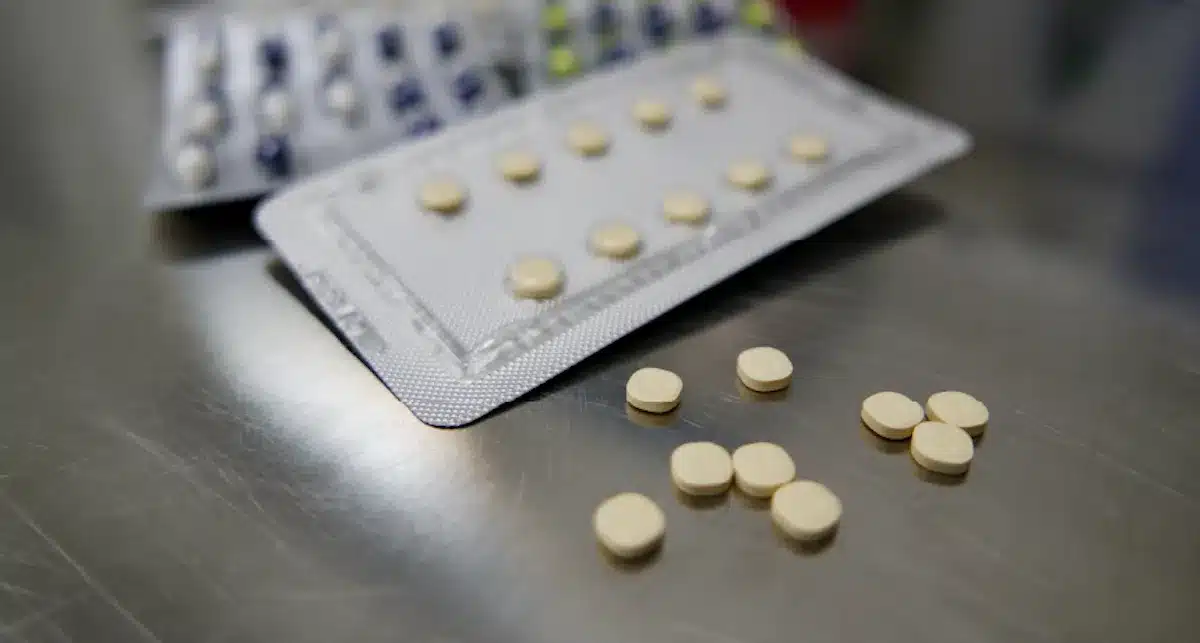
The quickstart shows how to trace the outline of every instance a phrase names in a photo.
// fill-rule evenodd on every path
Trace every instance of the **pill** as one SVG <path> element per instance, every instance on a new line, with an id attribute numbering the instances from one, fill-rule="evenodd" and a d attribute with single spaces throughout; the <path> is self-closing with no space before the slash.
<path id="1" fill-rule="evenodd" d="M 579 64 L 578 57 L 572 49 L 566 46 L 557 46 L 550 49 L 548 53 L 548 68 L 551 75 L 556 78 L 563 78 L 571 76 L 575 74 L 579 71 Z"/>
<path id="2" fill-rule="evenodd" d="M 396 82 L 388 91 L 388 101 L 393 110 L 399 113 L 408 111 L 420 105 L 424 100 L 424 94 L 420 82 L 413 77 Z"/>
<path id="3" fill-rule="evenodd" d="M 564 274 L 562 268 L 554 261 L 540 257 L 527 257 L 517 261 L 508 268 L 508 284 L 511 291 L 517 298 L 532 299 L 549 299 L 559 294 L 563 288 L 564 280 Z"/>
<path id="4" fill-rule="evenodd" d="M 706 0 L 702 0 L 696 3 L 694 19 L 694 27 L 697 33 L 704 35 L 710 35 L 719 31 L 724 25 L 724 19 L 719 10 L 710 2 Z"/>
<path id="5" fill-rule="evenodd" d="M 893 392 L 878 392 L 863 400 L 861 411 L 861 419 L 866 426 L 880 437 L 891 440 L 900 440 L 910 438 L 915 427 L 925 419 L 925 413 L 920 404 L 904 395 Z"/>
<path id="6" fill-rule="evenodd" d="M 914 461 L 923 468 L 942 474 L 957 475 L 965 473 L 968 469 L 974 453 L 973 441 L 966 431 L 961 428 L 940 422 L 933 421 L 920 423 L 913 431 L 910 452 Z"/>
<path id="7" fill-rule="evenodd" d="M 819 541 L 830 535 L 839 524 L 842 513 L 842 505 L 837 496 L 822 484 L 809 480 L 788 482 L 776 490 L 771 499 L 771 513 L 773 521 L 783 533 L 795 540 L 805 542 Z"/>
<path id="8" fill-rule="evenodd" d="M 737 187 L 748 190 L 755 191 L 765 188 L 771 182 L 771 173 L 761 162 L 749 160 L 744 160 L 733 163 L 727 170 L 727 178 L 730 183 Z"/>
<path id="9" fill-rule="evenodd" d="M 177 152 L 174 162 L 175 174 L 188 189 L 197 189 L 210 185 L 215 177 L 215 161 L 212 151 L 207 147 L 198 143 L 190 143 L 185 145 Z"/>
<path id="10" fill-rule="evenodd" d="M 986 406 L 977 399 L 968 394 L 955 391 L 946 391 L 936 393 L 929 398 L 926 404 L 926 410 L 930 420 L 941 422 L 962 428 L 971 436 L 977 436 L 983 433 L 989 420 L 989 412 Z"/>
<path id="11" fill-rule="evenodd" d="M 396 62 L 404 57 L 404 50 L 403 35 L 398 26 L 392 25 L 381 29 L 376 36 L 376 40 L 379 57 L 386 62 Z"/>
<path id="12" fill-rule="evenodd" d="M 660 101 L 648 99 L 641 99 L 634 104 L 633 111 L 634 116 L 642 125 L 645 129 L 654 130 L 661 129 L 667 126 L 671 119 L 671 112 L 668 106 Z"/>
<path id="13" fill-rule="evenodd" d="M 693 97 L 703 106 L 707 108 L 717 108 L 723 106 L 727 98 L 727 94 L 723 85 L 715 79 L 710 77 L 700 77 L 693 82 L 692 89 Z"/>
<path id="14" fill-rule="evenodd" d="M 479 74 L 472 70 L 467 70 L 454 79 L 453 84 L 453 90 L 460 103 L 468 106 L 475 103 L 483 94 L 485 88 L 484 83 Z"/>
<path id="15" fill-rule="evenodd" d="M 272 89 L 263 93 L 260 99 L 260 111 L 264 128 L 270 133 L 277 134 L 284 131 L 290 126 L 292 118 L 292 103 L 287 93 L 281 89 Z"/>
<path id="16" fill-rule="evenodd" d="M 608 223 L 595 228 L 591 233 L 589 242 L 592 252 L 597 255 L 614 259 L 625 259 L 634 256 L 639 252 L 641 243 L 640 236 L 634 228 L 626 224 L 620 223 Z"/>
<path id="17" fill-rule="evenodd" d="M 763 346 L 744 350 L 738 356 L 736 362 L 736 371 L 739 378 L 746 387 L 757 392 L 771 392 L 781 390 L 789 386 L 793 371 L 792 364 L 786 354 L 776 348 Z"/>
<path id="18" fill-rule="evenodd" d="M 453 213 L 459 211 L 463 206 L 467 198 L 467 190 L 458 182 L 448 178 L 438 178 L 425 183 L 420 187 L 418 197 L 419 204 L 426 210 L 442 213 Z"/>
<path id="19" fill-rule="evenodd" d="M 442 124 L 441 119 L 434 115 L 427 114 L 418 118 L 411 123 L 409 127 L 408 132 L 411 136 L 418 137 L 424 136 L 434 132 L 441 128 Z"/>
<path id="20" fill-rule="evenodd" d="M 338 78 L 328 84 L 325 90 L 326 101 L 331 110 L 345 120 L 349 120 L 358 113 L 360 106 L 360 99 L 356 86 L 347 78 Z"/>
<path id="21" fill-rule="evenodd" d="M 271 135 L 260 138 L 255 150 L 255 157 L 260 167 L 269 175 L 275 178 L 281 178 L 290 174 L 292 169 L 292 156 L 287 138 L 279 135 Z"/>
<path id="22" fill-rule="evenodd" d="M 826 160 L 829 154 L 829 146 L 826 140 L 818 136 L 810 135 L 795 135 L 789 141 L 788 145 L 790 153 L 794 159 L 808 163 L 817 163 Z"/>
<path id="23" fill-rule="evenodd" d="M 778 488 L 791 481 L 795 475 L 795 467 L 793 461 L 784 449 L 773 443 L 759 442 L 741 446 L 733 452 L 732 457 L 735 483 L 746 495 L 763 498 L 770 497 Z"/>
<path id="24" fill-rule="evenodd" d="M 447 58 L 453 55 L 459 50 L 461 43 L 460 33 L 457 26 L 452 23 L 443 23 L 436 28 L 434 32 L 435 48 L 442 58 Z"/>
<path id="25" fill-rule="evenodd" d="M 625 559 L 631 559 L 646 555 L 660 546 L 665 534 L 665 517 L 662 511 L 652 500 L 641 494 L 625 492 L 611 497 L 600 504 L 593 515 L 593 527 L 598 540 L 605 549 L 615 556 Z"/>
<path id="26" fill-rule="evenodd" d="M 568 30 L 570 26 L 569 7 L 562 3 L 548 3 L 543 9 L 541 18 L 542 26 L 546 31 L 555 34 L 564 32 Z"/>
<path id="27" fill-rule="evenodd" d="M 683 382 L 679 376 L 669 370 L 647 367 L 634 372 L 627 381 L 626 390 L 626 399 L 629 405 L 637 409 L 651 413 L 667 413 L 678 406 L 683 388 Z"/>
<path id="28" fill-rule="evenodd" d="M 669 39 L 672 25 L 670 16 L 666 8 L 659 1 L 646 5 L 643 16 L 643 30 L 649 40 L 656 45 L 664 44 Z"/>
<path id="29" fill-rule="evenodd" d="M 670 458 L 670 468 L 672 479 L 677 487 L 686 494 L 698 496 L 709 496 L 724 493 L 730 486 L 733 476 L 733 466 L 731 457 L 726 449 L 712 442 L 692 442 L 681 445 L 674 450 Z"/>
<path id="30" fill-rule="evenodd" d="M 695 193 L 682 191 L 670 193 L 663 200 L 663 213 L 668 221 L 689 224 L 700 224 L 709 218 L 710 208 L 708 201 L 703 197 Z"/>
<path id="31" fill-rule="evenodd" d="M 608 149 L 610 142 L 609 136 L 605 130 L 596 124 L 588 122 L 581 122 L 573 125 L 568 129 L 567 138 L 569 146 L 577 152 L 585 156 L 598 156 L 604 154 Z"/>
<path id="32" fill-rule="evenodd" d="M 194 103 L 188 111 L 187 120 L 187 130 L 191 135 L 202 138 L 209 138 L 214 136 L 220 131 L 222 123 L 222 111 L 219 103 L 210 99 L 204 99 Z"/>
<path id="33" fill-rule="evenodd" d="M 263 40 L 259 45 L 259 58 L 264 67 L 270 70 L 281 72 L 287 69 L 288 63 L 288 54 L 286 45 L 283 39 L 275 37 Z"/>
<path id="34" fill-rule="evenodd" d="M 535 154 L 525 151 L 510 151 L 501 155 L 496 163 L 503 177 L 514 182 L 525 182 L 533 180 L 539 175 L 541 167 L 540 159 Z"/>

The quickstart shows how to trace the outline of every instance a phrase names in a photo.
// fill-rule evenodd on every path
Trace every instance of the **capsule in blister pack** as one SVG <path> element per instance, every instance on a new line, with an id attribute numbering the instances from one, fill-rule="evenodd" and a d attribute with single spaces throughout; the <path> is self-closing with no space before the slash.
<path id="1" fill-rule="evenodd" d="M 466 12 L 404 11 L 364 8 L 328 13 L 301 10 L 230 14 L 218 17 L 197 12 L 172 22 L 166 38 L 164 73 L 164 124 L 160 157 L 145 202 L 155 210 L 195 206 L 258 196 L 295 180 L 333 167 L 406 138 L 428 135 L 453 122 L 489 112 L 508 98 L 492 67 L 492 50 Z"/>
<path id="2" fill-rule="evenodd" d="M 587 72 L 627 62 L 642 54 L 693 40 L 716 36 L 737 22 L 738 0 L 529 0 L 514 17 L 526 35 L 520 56 L 527 75 L 526 85 L 533 89 L 565 83 Z"/>
<path id="3" fill-rule="evenodd" d="M 463 425 L 526 392 L 678 304 L 790 242 L 809 235 L 875 197 L 964 152 L 969 144 L 964 132 L 871 93 L 809 56 L 790 53 L 756 36 L 734 33 L 665 49 L 449 129 L 438 136 L 367 158 L 285 191 L 259 207 L 255 222 L 326 314 L 383 382 L 424 422 L 442 427 Z"/>

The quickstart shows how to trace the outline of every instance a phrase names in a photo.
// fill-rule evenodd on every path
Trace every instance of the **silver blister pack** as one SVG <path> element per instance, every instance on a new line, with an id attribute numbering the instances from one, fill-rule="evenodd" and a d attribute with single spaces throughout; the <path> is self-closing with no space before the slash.
<path id="1" fill-rule="evenodd" d="M 399 10 L 379 7 L 362 7 L 331 12 L 300 9 L 223 14 L 193 13 L 170 22 L 164 45 L 164 112 L 160 151 L 144 203 L 153 210 L 183 208 L 259 196 L 303 177 L 318 173 L 406 139 L 426 135 L 448 124 L 493 110 L 508 97 L 493 68 L 494 44 L 486 40 L 469 12 L 452 8 Z"/>
<path id="2" fill-rule="evenodd" d="M 805 237 L 868 201 L 965 152 L 970 142 L 963 132 L 871 93 L 811 57 L 786 53 L 756 37 L 730 33 L 717 39 L 690 43 L 537 96 L 419 142 L 368 158 L 284 191 L 258 209 L 255 222 L 323 310 L 390 390 L 422 420 L 436 426 L 460 426 L 519 396 L 680 303 L 792 241 Z M 567 277 L 561 294 L 548 301 L 516 300 L 506 287 L 505 272 L 518 257 L 543 256 L 559 264 Z M 615 219 L 634 226 L 642 236 L 641 254 L 624 262 L 601 258 L 588 251 L 589 231 Z M 436 177 L 452 177 L 469 191 L 465 208 L 455 216 L 431 214 L 417 204 L 420 187 Z M 663 216 L 663 195 L 680 188 L 701 193 L 711 202 L 711 217 L 701 226 L 673 224 Z M 531 185 L 514 186 L 497 173 L 496 156 L 512 150 L 532 151 L 544 160 L 542 176 Z M 581 120 L 599 124 L 612 135 L 607 155 L 581 158 L 565 143 L 566 130 Z M 742 159 L 757 159 L 773 172 L 773 182 L 756 194 L 737 189 L 725 180 L 728 167 Z M 674 110 L 669 129 L 649 134 L 631 117 L 631 105 L 644 97 L 663 101 Z M 788 152 L 792 134 L 816 134 L 829 143 L 829 157 L 819 166 L 795 161 Z M 729 96 L 722 109 L 704 110 L 693 97 L 690 86 L 699 75 L 719 79 Z"/>

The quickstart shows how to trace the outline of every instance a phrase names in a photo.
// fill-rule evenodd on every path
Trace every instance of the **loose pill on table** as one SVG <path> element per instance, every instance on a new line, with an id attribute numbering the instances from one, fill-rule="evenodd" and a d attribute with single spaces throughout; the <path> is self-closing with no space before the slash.
<path id="1" fill-rule="evenodd" d="M 596 156 L 604 154 L 607 150 L 610 143 L 608 134 L 604 129 L 594 123 L 582 122 L 572 125 L 568 131 L 567 137 L 568 143 L 572 149 L 584 156 Z"/>
<path id="2" fill-rule="evenodd" d="M 591 233 L 589 241 L 591 250 L 597 255 L 615 259 L 625 259 L 636 255 L 640 249 L 641 242 L 639 233 L 631 226 L 621 223 L 608 223 L 595 228 Z"/>
<path id="3" fill-rule="evenodd" d="M 821 540 L 831 534 L 839 524 L 842 513 L 842 504 L 835 494 L 822 484 L 809 480 L 788 482 L 776 490 L 771 499 L 771 512 L 773 520 L 782 532 L 794 540 L 809 542 Z"/>
<path id="4" fill-rule="evenodd" d="M 694 224 L 703 223 L 709 217 L 710 209 L 708 201 L 698 194 L 690 192 L 674 192 L 667 195 L 663 201 L 663 212 L 668 221 L 677 223 Z"/>
<path id="5" fill-rule="evenodd" d="M 184 146 L 179 150 L 174 161 L 175 172 L 180 181 L 187 187 L 191 189 L 197 189 L 209 185 L 215 179 L 216 167 L 213 152 L 207 147 L 200 144 L 192 143 Z"/>
<path id="6" fill-rule="evenodd" d="M 930 420 L 941 422 L 962 428 L 970 435 L 974 437 L 983 433 L 989 420 L 989 410 L 979 400 L 968 394 L 955 391 L 945 391 L 936 393 L 929 398 L 926 404 L 926 410 Z"/>
<path id="7" fill-rule="evenodd" d="M 736 361 L 737 375 L 744 385 L 751 390 L 764 393 L 782 390 L 790 385 L 793 369 L 790 359 L 781 351 L 772 347 L 755 347 L 741 352 Z"/>
<path id="8" fill-rule="evenodd" d="M 430 181 L 422 185 L 419 191 L 418 200 L 421 206 L 428 210 L 441 213 L 453 213 L 461 209 L 467 199 L 467 190 L 455 180 L 442 178 Z"/>
<path id="9" fill-rule="evenodd" d="M 872 395 L 863 401 L 861 411 L 861 419 L 869 429 L 881 437 L 891 440 L 907 439 L 912 435 L 913 429 L 925 419 L 925 413 L 920 404 L 901 394 L 893 392 L 881 392 Z"/>
<path id="10" fill-rule="evenodd" d="M 510 289 L 515 296 L 526 299 L 549 299 L 559 294 L 563 287 L 565 279 L 562 268 L 554 261 L 539 257 L 528 257 L 519 260 L 510 266 L 507 279 Z"/>
<path id="11" fill-rule="evenodd" d="M 726 449 L 712 442 L 692 442 L 681 445 L 674 450 L 670 459 L 670 469 L 672 478 L 676 486 L 685 493 L 697 496 L 709 496 L 724 493 L 730 486 L 733 476 L 733 466 L 731 457 Z"/>
<path id="12" fill-rule="evenodd" d="M 665 128 L 669 123 L 671 119 L 671 112 L 669 108 L 666 104 L 656 100 L 644 99 L 638 101 L 634 104 L 633 113 L 635 117 L 642 125 L 645 129 L 655 130 Z"/>
<path id="13" fill-rule="evenodd" d="M 626 386 L 626 398 L 628 403 L 636 409 L 652 413 L 667 413 L 678 406 L 683 386 L 681 378 L 673 372 L 658 368 L 648 367 L 640 369 L 631 375 Z"/>
<path id="14" fill-rule="evenodd" d="M 729 182 L 735 186 L 746 190 L 757 191 L 766 187 L 771 181 L 771 173 L 765 165 L 758 161 L 744 160 L 733 163 L 728 169 L 726 175 Z"/>
<path id="15" fill-rule="evenodd" d="M 501 155 L 496 163 L 503 177 L 514 182 L 527 182 L 533 180 L 539 175 L 541 167 L 540 159 L 532 153 L 524 151 L 511 151 Z"/>
<path id="16" fill-rule="evenodd" d="M 795 467 L 793 461 L 784 449 L 772 443 L 760 442 L 740 446 L 732 455 L 735 482 L 740 489 L 749 496 L 765 498 L 771 496 L 778 488 L 791 481 L 795 476 Z"/>
<path id="17" fill-rule="evenodd" d="M 796 160 L 808 163 L 817 163 L 826 160 L 829 154 L 829 146 L 826 140 L 820 137 L 811 135 L 796 135 L 791 138 L 788 145 L 791 156 Z"/>
<path id="18" fill-rule="evenodd" d="M 721 83 L 714 78 L 706 77 L 700 77 L 694 81 L 691 89 L 694 98 L 704 107 L 711 109 L 720 107 L 724 105 L 727 99 L 727 92 Z"/>
<path id="19" fill-rule="evenodd" d="M 934 421 L 921 423 L 913 431 L 910 451 L 913 458 L 921 467 L 939 473 L 951 475 L 958 475 L 966 472 L 973 457 L 974 449 L 973 441 L 966 431 L 956 426 Z"/>
<path id="20" fill-rule="evenodd" d="M 598 540 L 605 549 L 618 558 L 629 559 L 638 558 L 655 550 L 662 542 L 665 532 L 665 517 L 662 511 L 652 500 L 641 494 L 625 492 L 614 496 L 600 503 L 593 516 L 593 527 Z"/>

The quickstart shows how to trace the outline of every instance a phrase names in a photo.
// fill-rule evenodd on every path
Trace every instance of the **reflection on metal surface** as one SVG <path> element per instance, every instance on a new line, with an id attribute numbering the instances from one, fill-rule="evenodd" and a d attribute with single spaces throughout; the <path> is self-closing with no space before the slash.
<path id="1" fill-rule="evenodd" d="M 627 418 L 632 422 L 640 426 L 648 428 L 663 428 L 668 427 L 675 423 L 679 416 L 679 412 L 678 407 L 666 413 L 659 414 L 646 412 L 636 408 L 626 402 L 625 409 Z"/>

